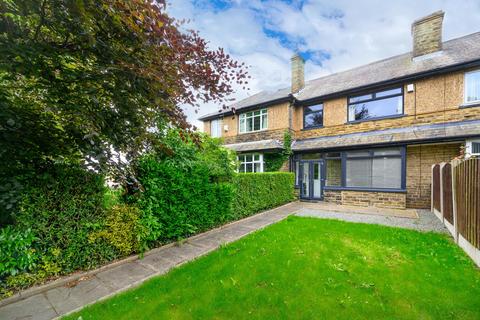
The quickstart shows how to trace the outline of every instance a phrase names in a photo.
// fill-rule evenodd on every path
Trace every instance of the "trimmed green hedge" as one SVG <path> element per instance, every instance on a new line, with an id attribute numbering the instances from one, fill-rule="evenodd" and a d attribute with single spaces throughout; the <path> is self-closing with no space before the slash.
<path id="1" fill-rule="evenodd" d="M 129 194 L 119 190 L 113 191 L 106 188 L 103 175 L 86 170 L 78 164 L 50 164 L 38 169 L 35 175 L 24 188 L 14 216 L 14 225 L 0 230 L 0 298 L 11 295 L 15 291 L 57 276 L 84 269 L 91 269 L 115 259 L 165 243 L 178 240 L 192 235 L 294 200 L 294 174 L 281 172 L 235 174 L 235 154 L 221 146 L 219 140 L 203 137 L 199 144 L 186 140 L 175 130 L 161 139 L 168 151 L 154 153 L 142 156 L 135 164 L 135 173 L 141 186 Z"/>
<path id="2" fill-rule="evenodd" d="M 168 161 L 159 161 L 152 157 L 146 157 L 139 163 L 139 179 L 144 189 L 138 201 L 138 205 L 143 213 L 142 222 L 147 231 L 146 244 L 163 243 L 178 240 L 193 234 L 210 229 L 229 221 L 231 204 L 233 195 L 233 187 L 228 183 L 212 182 L 210 178 L 210 168 L 201 161 L 192 161 L 181 164 Z"/>
<path id="3" fill-rule="evenodd" d="M 233 180 L 236 189 L 233 201 L 233 207 L 232 211 L 233 219 L 239 219 L 256 213 L 260 211 L 272 208 L 294 200 L 294 174 L 289 172 L 268 172 L 264 173 L 245 173 L 236 175 Z"/>
<path id="4" fill-rule="evenodd" d="M 294 173 L 281 172 L 261 173 L 244 173 L 234 175 L 230 182 L 212 182 L 209 178 L 209 169 L 203 162 L 188 162 L 181 165 L 175 162 L 159 161 L 153 157 L 145 157 L 139 164 L 139 179 L 144 188 L 137 203 L 143 213 L 142 222 L 147 231 L 146 243 L 149 247 L 158 243 L 163 243 L 177 240 L 256 213 L 271 208 L 284 204 L 294 199 Z"/>
<path id="5" fill-rule="evenodd" d="M 78 166 L 57 164 L 50 167 L 37 177 L 26 190 L 20 204 L 20 209 L 15 216 L 16 227 L 21 230 L 30 229 L 36 238 L 35 243 L 36 248 L 42 256 L 50 255 L 50 251 L 55 250 L 59 252 L 54 258 L 54 263 L 60 267 L 65 274 L 80 269 L 87 269 L 94 268 L 118 257 L 118 252 L 111 246 L 103 242 L 92 243 L 88 237 L 90 233 L 100 228 L 106 217 L 102 204 L 106 190 L 103 176 L 86 170 Z"/>

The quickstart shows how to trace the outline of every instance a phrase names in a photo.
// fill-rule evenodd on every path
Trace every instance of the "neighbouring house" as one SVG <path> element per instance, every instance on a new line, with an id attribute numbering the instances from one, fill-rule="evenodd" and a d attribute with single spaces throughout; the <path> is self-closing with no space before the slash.
<path id="1" fill-rule="evenodd" d="M 399 208 L 430 208 L 431 182 L 431 166 L 436 163 L 450 160 L 462 153 L 465 146 L 467 151 L 480 153 L 480 127 L 480 32 L 442 43 L 442 25 L 444 13 L 439 11 L 412 23 L 413 51 L 349 70 L 304 82 L 304 61 L 298 54 L 291 58 L 292 72 L 291 87 L 272 92 L 261 92 L 234 104 L 231 108 L 201 117 L 205 131 L 215 137 L 222 137 L 225 145 L 238 153 L 241 172 L 263 172 L 267 156 L 282 152 L 284 132 L 289 131 L 294 139 L 291 145 L 294 155 L 281 169 L 295 172 L 300 199 L 321 200 L 341 204 Z"/>

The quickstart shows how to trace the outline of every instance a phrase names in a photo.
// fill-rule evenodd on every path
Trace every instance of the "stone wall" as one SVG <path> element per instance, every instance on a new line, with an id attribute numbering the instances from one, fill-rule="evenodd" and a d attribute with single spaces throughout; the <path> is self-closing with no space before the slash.
<path id="1" fill-rule="evenodd" d="M 338 204 L 342 204 L 342 198 L 341 191 L 325 190 L 324 193 L 324 201 L 326 202 Z"/>
<path id="2" fill-rule="evenodd" d="M 286 129 L 278 129 L 276 130 L 271 130 L 259 131 L 250 133 L 240 134 L 235 136 L 225 137 L 223 138 L 224 144 L 230 144 L 246 142 L 263 140 L 274 139 L 281 141 L 283 141 L 284 134 Z"/>
<path id="3" fill-rule="evenodd" d="M 231 143 L 274 138 L 281 136 L 277 133 L 288 129 L 291 124 L 295 139 L 303 139 L 324 136 L 329 136 L 411 126 L 438 123 L 480 119 L 480 108 L 459 108 L 463 103 L 464 71 L 421 79 L 414 82 L 414 92 L 407 92 L 408 83 L 404 83 L 404 116 L 395 118 L 375 120 L 356 123 L 348 123 L 347 114 L 347 97 L 338 98 L 324 101 L 324 127 L 310 130 L 303 130 L 303 108 L 298 106 L 294 107 L 292 114 L 293 119 L 289 119 L 289 103 L 284 103 L 268 107 L 268 130 L 254 133 L 238 134 L 238 114 L 224 117 L 223 124 L 228 126 L 228 131 L 222 132 L 226 143 Z M 208 133 L 210 121 L 205 121 L 204 125 Z"/>
<path id="4" fill-rule="evenodd" d="M 303 130 L 303 108 L 295 106 L 293 125 L 296 139 L 302 139 L 323 136 L 328 136 L 393 128 L 398 128 L 425 124 L 480 119 L 480 113 L 479 108 L 459 108 L 463 103 L 464 71 L 421 79 L 414 82 L 414 92 L 407 92 L 408 82 L 404 84 L 404 117 L 368 121 L 357 123 L 348 123 L 347 114 L 347 97 L 324 101 L 324 127 L 310 130 Z"/>
<path id="5" fill-rule="evenodd" d="M 370 206 L 382 208 L 406 209 L 406 193 L 388 192 L 360 191 L 340 190 L 342 191 L 332 190 L 325 190 L 324 195 L 324 201 L 343 205 L 358 206 Z"/>
<path id="6" fill-rule="evenodd" d="M 460 154 L 460 143 L 455 143 L 451 144 L 437 144 L 413 146 L 408 146 L 407 151 L 406 168 L 407 208 L 423 208 L 428 209 L 430 208 L 431 186 L 431 168 L 433 164 L 437 163 L 449 161 Z"/>

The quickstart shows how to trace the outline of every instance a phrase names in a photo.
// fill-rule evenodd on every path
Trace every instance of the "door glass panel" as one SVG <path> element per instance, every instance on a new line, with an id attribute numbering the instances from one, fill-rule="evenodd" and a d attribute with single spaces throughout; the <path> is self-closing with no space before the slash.
<path id="1" fill-rule="evenodd" d="M 320 198 L 321 196 L 321 166 L 319 162 L 314 162 L 313 165 L 313 198 Z"/>
<path id="2" fill-rule="evenodd" d="M 302 170 L 301 192 L 301 196 L 304 198 L 308 198 L 310 193 L 309 182 L 310 184 L 310 180 L 309 173 L 310 175 L 309 168 L 309 163 L 307 162 L 301 164 Z"/>

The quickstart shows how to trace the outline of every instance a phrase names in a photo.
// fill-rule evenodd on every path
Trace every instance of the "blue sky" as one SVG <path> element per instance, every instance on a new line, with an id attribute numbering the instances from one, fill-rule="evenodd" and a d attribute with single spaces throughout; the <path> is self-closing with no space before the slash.
<path id="1" fill-rule="evenodd" d="M 290 57 L 298 50 L 306 60 L 306 80 L 312 79 L 399 54 L 410 51 L 412 41 L 410 31 L 411 24 L 414 20 L 438 10 L 445 10 L 444 30 L 443 36 L 445 40 L 480 31 L 480 0 L 391 0 L 387 1 L 375 0 L 340 0 L 334 1 L 314 0 L 169 0 L 168 11 L 174 18 L 191 20 L 186 27 L 200 31 L 201 36 L 207 40 L 212 48 L 222 47 L 237 60 L 247 63 L 252 80 L 249 85 L 250 90 L 236 89 L 232 97 L 238 100 L 263 90 L 275 90 L 290 85 Z M 196 119 L 202 114 L 213 112 L 220 106 L 210 103 L 201 106 L 197 114 L 192 107 L 185 107 L 185 111 L 190 122 L 201 125 Z"/>

